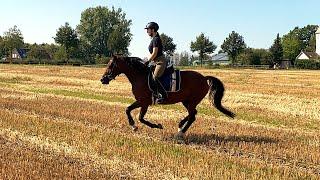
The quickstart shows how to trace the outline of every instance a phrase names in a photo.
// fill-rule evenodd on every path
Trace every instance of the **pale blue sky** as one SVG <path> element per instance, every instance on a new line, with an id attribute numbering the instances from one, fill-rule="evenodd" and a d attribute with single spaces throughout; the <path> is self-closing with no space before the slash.
<path id="1" fill-rule="evenodd" d="M 25 42 L 32 43 L 52 43 L 57 29 L 67 21 L 74 29 L 80 22 L 81 12 L 87 8 L 94 7 L 99 5 L 104 6 L 120 8 L 127 14 L 127 18 L 132 20 L 131 30 L 133 37 L 129 49 L 132 56 L 137 56 L 142 58 L 148 56 L 148 52 L 147 47 L 150 40 L 144 29 L 147 22 L 152 21 L 158 22 L 160 26 L 159 32 L 164 33 L 172 37 L 177 45 L 177 51 L 190 51 L 190 42 L 194 40 L 196 36 L 203 32 L 219 47 L 227 36 L 233 30 L 242 35 L 248 46 L 256 48 L 269 48 L 277 34 L 283 35 L 296 26 L 302 27 L 308 24 L 320 25 L 320 0 L 160 0 L 156 1 L 152 0 L 0 0 L 0 35 L 15 25 L 22 31 Z"/>

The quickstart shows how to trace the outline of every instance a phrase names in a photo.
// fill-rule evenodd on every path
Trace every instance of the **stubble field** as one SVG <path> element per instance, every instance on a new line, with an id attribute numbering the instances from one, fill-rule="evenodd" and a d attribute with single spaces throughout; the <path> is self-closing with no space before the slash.
<path id="1" fill-rule="evenodd" d="M 320 71 L 305 71 L 291 70 L 287 71 L 230 69 L 196 70 L 203 74 L 218 77 L 224 82 L 226 89 L 223 104 L 238 115 L 234 120 L 228 118 L 213 108 L 206 97 L 198 107 L 197 120 L 188 131 L 185 144 L 177 144 L 173 137 L 177 130 L 178 122 L 188 114 L 181 104 L 165 106 L 152 106 L 145 117 L 150 121 L 160 123 L 164 126 L 163 130 L 150 129 L 137 121 L 138 110 L 132 111 L 139 129 L 136 133 L 131 131 L 124 109 L 134 101 L 131 91 L 131 86 L 125 76 L 118 77 L 107 86 L 103 86 L 99 80 L 105 68 L 39 66 L 0 65 L 0 179 L 50 179 L 54 178 L 93 179 L 255 179 L 320 179 Z"/>

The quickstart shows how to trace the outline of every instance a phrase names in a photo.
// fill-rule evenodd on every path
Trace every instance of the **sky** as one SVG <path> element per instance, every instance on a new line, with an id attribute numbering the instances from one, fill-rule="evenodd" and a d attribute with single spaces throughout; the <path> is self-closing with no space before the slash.
<path id="1" fill-rule="evenodd" d="M 129 48 L 131 55 L 143 58 L 149 55 L 147 48 L 150 40 L 144 28 L 148 22 L 153 21 L 157 22 L 160 27 L 159 32 L 164 33 L 173 38 L 174 43 L 177 44 L 176 52 L 180 52 L 185 51 L 190 52 L 190 43 L 195 40 L 198 35 L 203 32 L 218 47 L 215 53 L 217 53 L 221 45 L 231 32 L 235 31 L 244 37 L 246 45 L 253 48 L 269 48 L 272 44 L 278 32 L 282 36 L 297 26 L 302 27 L 309 24 L 320 25 L 320 0 L 157 0 L 159 1 L 151 0 L 0 0 L 0 35 L 15 25 L 22 31 L 25 43 L 54 43 L 54 37 L 58 28 L 68 22 L 74 29 L 80 23 L 81 13 L 86 9 L 91 7 L 102 6 L 121 8 L 126 14 L 126 18 L 132 20 L 131 31 L 133 35 Z"/>

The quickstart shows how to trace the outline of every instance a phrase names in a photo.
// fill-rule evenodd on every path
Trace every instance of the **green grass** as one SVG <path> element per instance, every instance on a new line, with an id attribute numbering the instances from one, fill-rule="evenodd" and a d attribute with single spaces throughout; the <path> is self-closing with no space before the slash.
<path id="1" fill-rule="evenodd" d="M 20 83 L 19 84 L 27 81 L 31 81 L 33 79 L 29 77 L 24 77 L 16 76 L 14 77 L 0 77 L 0 82 L 5 83 L 16 84 Z"/>
<path id="2" fill-rule="evenodd" d="M 118 96 L 113 96 L 109 94 L 101 95 L 103 94 L 93 94 L 88 92 L 72 90 L 60 89 L 36 88 L 27 88 L 26 90 L 29 92 L 44 94 L 49 94 L 60 95 L 70 97 L 74 97 L 86 99 L 91 99 L 104 101 L 113 102 L 127 103 L 130 104 L 134 102 L 134 100 L 133 98 L 129 98 Z"/>
<path id="3" fill-rule="evenodd" d="M 268 126 L 277 127 L 298 128 L 308 130 L 320 130 L 320 125 L 319 121 L 306 122 L 300 120 L 297 126 L 296 121 L 292 121 L 292 119 L 288 119 L 284 117 L 278 118 L 270 117 L 263 115 L 267 113 L 260 114 L 245 107 L 241 107 L 235 112 L 238 118 L 248 122 L 254 122 L 255 124 L 259 124 Z M 19 88 L 28 92 L 44 94 L 51 94 L 69 97 L 74 97 L 78 98 L 87 99 L 97 100 L 111 102 L 116 102 L 128 104 L 131 104 L 135 101 L 133 97 L 126 97 L 117 95 L 109 94 L 99 94 L 86 91 L 76 90 L 70 90 L 58 88 L 38 88 L 26 85 L 26 86 Z M 197 107 L 198 114 L 203 115 L 212 116 L 212 118 L 216 118 L 220 116 L 226 116 L 219 112 L 216 108 L 211 105 L 205 106 L 201 105 Z M 26 77 L 20 78 L 15 77 L 13 78 L 2 78 L 7 80 L 0 83 L 3 85 L 10 88 L 14 88 L 19 82 L 17 81 L 30 81 L 31 79 Z M 175 110 L 181 112 L 186 112 L 186 108 L 180 103 L 178 104 L 168 105 L 162 106 L 158 105 L 155 107 L 167 110 Z"/>

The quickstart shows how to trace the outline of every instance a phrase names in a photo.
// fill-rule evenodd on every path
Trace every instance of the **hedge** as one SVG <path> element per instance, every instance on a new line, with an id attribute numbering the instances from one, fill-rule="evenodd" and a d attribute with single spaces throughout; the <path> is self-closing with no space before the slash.
<path id="1" fill-rule="evenodd" d="M 320 61 L 319 59 L 315 60 L 317 59 L 303 60 L 299 59 L 295 61 L 295 67 L 301 69 L 320 69 Z"/>

